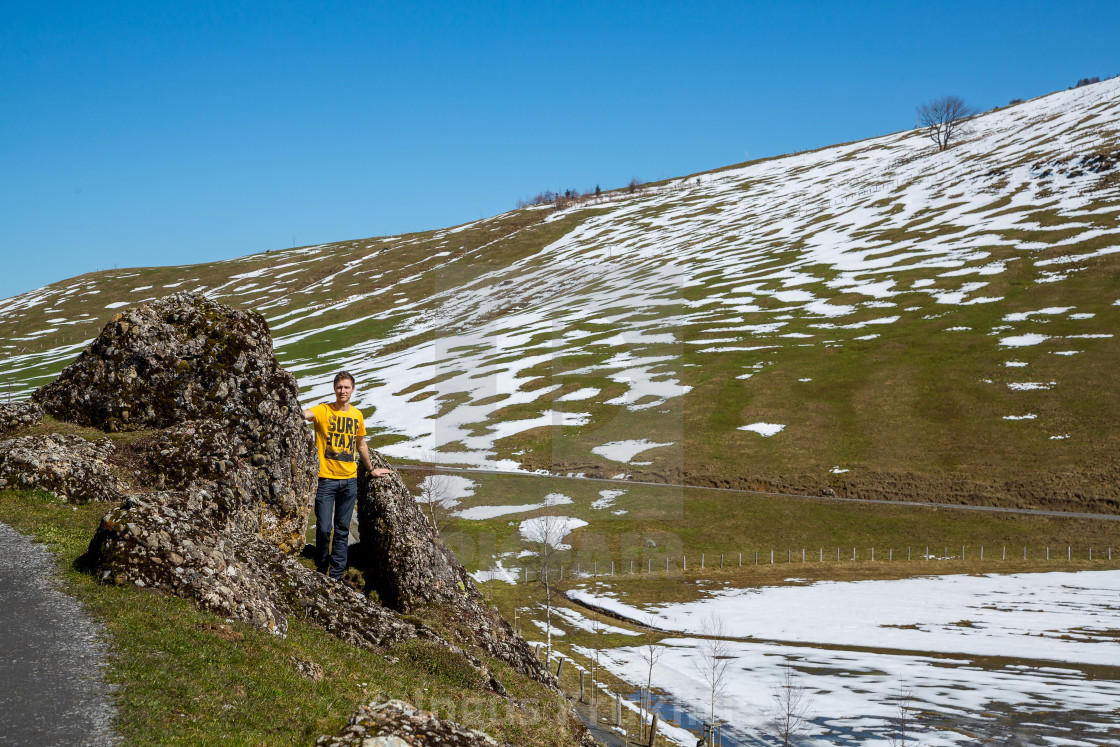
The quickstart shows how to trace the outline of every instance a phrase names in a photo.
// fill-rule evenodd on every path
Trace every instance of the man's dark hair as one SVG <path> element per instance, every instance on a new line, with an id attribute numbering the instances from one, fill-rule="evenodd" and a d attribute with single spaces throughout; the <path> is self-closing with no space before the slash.
<path id="1" fill-rule="evenodd" d="M 356 386 L 355 385 L 355 380 L 353 376 L 349 373 L 345 371 L 337 373 L 334 379 L 332 386 L 336 386 L 341 380 L 345 379 L 349 379 L 352 387 Z"/>

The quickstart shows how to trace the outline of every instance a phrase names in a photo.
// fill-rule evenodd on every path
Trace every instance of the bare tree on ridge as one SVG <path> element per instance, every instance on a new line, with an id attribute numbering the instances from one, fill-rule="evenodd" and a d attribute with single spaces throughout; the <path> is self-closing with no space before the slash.
<path id="1" fill-rule="evenodd" d="M 926 130 L 927 136 L 937 144 L 939 151 L 944 151 L 950 146 L 951 142 L 965 132 L 968 118 L 972 117 L 977 111 L 966 103 L 958 96 L 943 96 L 921 105 L 916 108 L 918 127 Z"/>

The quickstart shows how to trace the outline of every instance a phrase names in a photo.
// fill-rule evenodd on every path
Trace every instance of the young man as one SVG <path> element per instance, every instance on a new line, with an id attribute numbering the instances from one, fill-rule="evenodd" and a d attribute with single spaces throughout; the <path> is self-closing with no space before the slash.
<path id="1" fill-rule="evenodd" d="M 316 561 L 318 568 L 334 579 L 341 579 L 347 563 L 348 537 L 351 519 L 357 495 L 357 461 L 358 457 L 374 477 L 383 477 L 391 473 L 389 469 L 373 469 L 365 439 L 364 418 L 358 409 L 350 405 L 350 399 L 354 391 L 354 378 L 344 370 L 335 376 L 333 386 L 336 400 L 333 404 L 321 403 L 303 411 L 303 417 L 314 424 L 315 438 L 320 464 L 315 504 L 316 534 Z M 332 527 L 334 537 L 331 543 Z"/>

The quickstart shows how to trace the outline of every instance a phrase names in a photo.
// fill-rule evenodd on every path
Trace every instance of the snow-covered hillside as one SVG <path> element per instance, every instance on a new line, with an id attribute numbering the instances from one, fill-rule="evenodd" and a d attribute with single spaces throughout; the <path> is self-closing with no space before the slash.
<path id="1" fill-rule="evenodd" d="M 919 132 L 902 133 L 683 178 L 557 212 L 531 208 L 447 230 L 272 252 L 214 265 L 108 272 L 68 281 L 0 302 L 0 327 L 8 355 L 0 367 L 19 397 L 65 364 L 116 308 L 180 289 L 197 289 L 226 302 L 259 309 L 268 318 L 281 360 L 299 376 L 308 402 L 329 397 L 329 374 L 342 367 L 356 374 L 370 429 L 389 456 L 471 465 L 819 490 L 828 485 L 857 495 L 891 480 L 902 495 L 911 476 L 985 472 L 994 482 L 960 489 L 959 500 L 1064 501 L 1077 492 L 1115 503 L 1110 454 L 1120 449 L 1111 425 L 1119 415 L 1115 329 L 1120 318 L 1120 78 L 980 115 L 961 143 L 941 153 Z M 1023 464 L 1074 475 L 1060 485 L 1045 480 L 1015 489 Z M 647 447 L 635 453 L 617 446 L 638 440 Z"/>

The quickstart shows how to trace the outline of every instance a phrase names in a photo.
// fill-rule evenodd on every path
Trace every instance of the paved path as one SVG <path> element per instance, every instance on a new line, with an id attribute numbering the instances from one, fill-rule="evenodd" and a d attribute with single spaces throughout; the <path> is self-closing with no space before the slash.
<path id="1" fill-rule="evenodd" d="M 53 575 L 56 559 L 43 547 L 0 522 L 0 745 L 107 745 L 119 742 L 112 730 L 113 709 L 109 687 L 102 680 L 102 668 L 106 651 L 100 626 L 87 617 L 76 600 L 58 591 Z"/>
<path id="2" fill-rule="evenodd" d="M 580 704 L 574 704 L 577 714 L 586 727 L 587 726 L 592 735 L 599 743 L 608 747 L 628 747 L 631 743 L 613 731 L 599 723 L 596 723 L 592 718 L 587 706 Z"/>
<path id="3" fill-rule="evenodd" d="M 918 507 L 1011 514 L 1046 516 L 1050 517 L 1120 521 L 1120 514 L 1109 514 L 997 507 L 991 506 L 876 499 L 858 499 L 813 495 L 779 493 L 673 483 L 573 476 L 470 468 L 411 465 L 389 465 L 398 471 L 418 470 L 474 474 L 498 474 L 508 476 L 543 478 L 562 480 L 579 480 L 627 486 L 637 485 L 705 491 L 802 499 L 846 503 Z"/>

